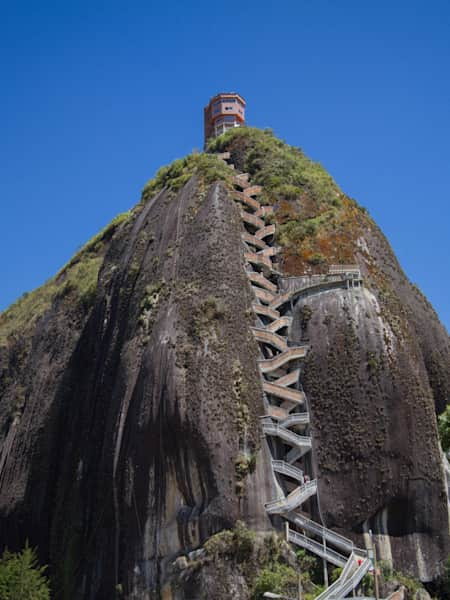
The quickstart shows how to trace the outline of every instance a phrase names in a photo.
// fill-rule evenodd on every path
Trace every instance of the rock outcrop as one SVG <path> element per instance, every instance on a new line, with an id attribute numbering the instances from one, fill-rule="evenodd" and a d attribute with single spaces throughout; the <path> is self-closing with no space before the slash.
<path id="1" fill-rule="evenodd" d="M 51 569 L 55 598 L 71 599 L 183 597 L 182 587 L 170 593 L 174 559 L 202 546 L 209 537 L 241 520 L 261 534 L 280 524 L 264 510 L 279 489 L 270 466 L 270 454 L 259 419 L 265 412 L 264 393 L 271 393 L 259 372 L 251 283 L 244 270 L 245 260 L 259 260 L 260 272 L 251 275 L 263 294 L 271 289 L 265 270 L 270 266 L 269 254 L 249 257 L 267 235 L 276 234 L 265 206 L 273 205 L 280 251 L 278 288 L 290 292 L 311 277 L 327 272 L 330 264 L 349 262 L 359 264 L 364 285 L 347 289 L 322 288 L 294 297 L 292 319 L 256 335 L 275 338 L 277 326 L 289 326 L 290 344 L 310 347 L 302 365 L 302 382 L 309 401 L 313 453 L 323 524 L 365 546 L 368 529 L 373 531 L 382 557 L 427 582 L 435 578 L 449 551 L 447 499 L 435 417 L 450 400 L 450 349 L 448 335 L 425 298 L 407 281 L 385 239 L 368 215 L 346 196 L 315 165 L 268 134 L 250 129 L 223 135 L 210 149 L 229 150 L 236 169 L 248 171 L 253 183 L 265 185 L 259 213 L 244 210 L 233 197 L 228 171 L 214 155 L 197 155 L 166 169 L 145 189 L 142 203 L 95 239 L 45 287 L 29 295 L 0 316 L 0 544 L 18 550 L 28 538 Z M 236 597 L 247 598 L 252 586 L 240 573 L 235 582 Z M 242 240 L 242 219 L 252 221 L 259 233 Z M 197 572 L 198 590 L 206 585 Z M 320 518 L 311 504 L 311 517 Z"/>

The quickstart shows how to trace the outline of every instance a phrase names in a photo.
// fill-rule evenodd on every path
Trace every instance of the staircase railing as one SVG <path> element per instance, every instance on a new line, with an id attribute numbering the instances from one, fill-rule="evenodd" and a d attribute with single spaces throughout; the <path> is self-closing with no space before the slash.
<path id="1" fill-rule="evenodd" d="M 337 552 L 326 547 L 320 543 L 305 536 L 289 528 L 288 540 L 293 543 L 311 551 L 322 558 L 325 558 L 327 561 L 340 567 L 344 567 L 347 562 L 347 558 Z"/>
<path id="2" fill-rule="evenodd" d="M 301 436 L 282 426 L 278 424 L 272 422 L 268 422 L 263 420 L 262 424 L 264 433 L 269 435 L 273 435 L 279 437 L 285 441 L 295 446 L 300 447 L 311 447 L 311 436 Z"/>
<path id="3" fill-rule="evenodd" d="M 355 547 L 353 542 L 349 539 L 317 523 L 298 513 L 289 513 L 286 517 L 294 524 L 316 535 L 326 539 L 327 541 L 340 548 L 350 553 L 354 550 Z"/>
<path id="4" fill-rule="evenodd" d="M 293 425 L 305 425 L 309 423 L 309 415 L 308 411 L 303 413 L 293 413 L 286 419 L 281 422 L 280 425 L 286 428 Z"/>
<path id="5" fill-rule="evenodd" d="M 265 507 L 267 512 L 272 513 L 284 513 L 293 510 L 305 502 L 306 500 L 317 492 L 317 485 L 315 480 L 312 481 L 298 487 L 291 492 L 288 496 L 266 503 Z"/>
<path id="6" fill-rule="evenodd" d="M 287 463 L 281 460 L 272 460 L 272 466 L 275 471 L 279 473 L 293 478 L 298 481 L 303 483 L 304 478 L 304 474 L 302 470 Z"/>

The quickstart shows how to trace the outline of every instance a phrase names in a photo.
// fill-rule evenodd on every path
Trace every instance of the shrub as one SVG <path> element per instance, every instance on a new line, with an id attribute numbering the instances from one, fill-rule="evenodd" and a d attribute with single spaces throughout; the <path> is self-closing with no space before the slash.
<path id="1" fill-rule="evenodd" d="M 297 583 L 297 573 L 293 568 L 283 564 L 276 563 L 269 567 L 262 569 L 256 579 L 254 584 L 252 598 L 255 600 L 263 599 L 265 592 L 270 592 L 278 594 L 288 594 L 295 590 Z"/>
<path id="2" fill-rule="evenodd" d="M 308 305 L 303 305 L 300 309 L 299 314 L 300 316 L 301 328 L 303 332 L 306 331 L 309 322 L 311 318 L 313 313 L 313 309 Z"/>
<path id="3" fill-rule="evenodd" d="M 223 317 L 225 313 L 225 308 L 223 302 L 213 296 L 208 296 L 204 302 L 202 306 L 205 318 L 209 321 L 213 319 L 219 319 Z"/>
<path id="4" fill-rule="evenodd" d="M 450 405 L 447 406 L 443 413 L 440 414 L 438 418 L 438 424 L 439 434 L 441 442 L 442 448 L 447 453 L 450 449 Z"/>
<path id="5" fill-rule="evenodd" d="M 241 453 L 235 460 L 235 471 L 237 479 L 240 480 L 244 479 L 248 474 L 254 472 L 256 465 L 256 455 L 252 454 L 248 456 Z"/>
<path id="6" fill-rule="evenodd" d="M 164 289 L 166 281 L 162 280 L 146 286 L 145 291 L 144 297 L 141 301 L 141 309 L 145 311 L 150 311 L 158 303 L 161 293 Z"/>
<path id="7" fill-rule="evenodd" d="M 437 587 L 436 591 L 438 592 L 438 596 L 442 598 L 450 598 L 450 555 L 445 562 L 443 566 L 443 570 L 438 582 L 437 583 Z"/>
<path id="8" fill-rule="evenodd" d="M 226 182 L 230 182 L 233 175 L 231 169 L 224 163 L 215 156 L 210 154 L 198 153 L 194 153 L 182 159 L 178 159 L 169 165 L 159 169 L 155 177 L 146 184 L 143 190 L 142 199 L 144 201 L 151 197 L 156 193 L 164 188 L 175 191 L 179 190 L 190 180 L 193 175 L 197 175 L 202 179 L 204 183 L 209 184 L 219 180 Z"/>
<path id="9" fill-rule="evenodd" d="M 362 578 L 361 582 L 361 586 L 363 591 L 364 596 L 373 597 L 374 593 L 374 578 L 373 574 L 369 573 L 368 573 Z"/>
<path id="10" fill-rule="evenodd" d="M 323 582 L 323 577 L 322 562 L 317 556 L 310 553 L 303 549 L 299 549 L 296 551 L 296 555 L 299 566 L 302 573 L 307 573 L 312 582 L 316 584 Z"/>
<path id="11" fill-rule="evenodd" d="M 326 263 L 326 258 L 320 253 L 314 253 L 308 258 L 308 262 L 312 265 L 318 265 Z"/>
<path id="12" fill-rule="evenodd" d="M 333 583 L 341 576 L 343 569 L 342 567 L 335 567 L 331 572 L 331 576 L 330 577 L 331 579 L 331 583 Z"/>
<path id="13" fill-rule="evenodd" d="M 35 549 L 30 548 L 27 543 L 25 547 L 20 553 L 12 553 L 6 550 L 0 560 L 0 600 L 49 600 L 50 596 L 49 582 L 45 574 L 47 566 L 39 566 Z"/>
<path id="14" fill-rule="evenodd" d="M 207 555 L 216 559 L 222 556 L 226 556 L 235 560 L 239 563 L 248 561 L 251 557 L 254 549 L 255 539 L 255 533 L 249 530 L 242 521 L 237 521 L 233 530 L 224 530 L 212 536 L 205 542 L 204 547 Z"/>

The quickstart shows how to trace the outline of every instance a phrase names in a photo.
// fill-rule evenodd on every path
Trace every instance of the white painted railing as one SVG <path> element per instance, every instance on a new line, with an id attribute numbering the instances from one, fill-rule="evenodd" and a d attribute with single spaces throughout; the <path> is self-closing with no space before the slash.
<path id="1" fill-rule="evenodd" d="M 346 565 L 347 561 L 346 557 L 328 548 L 324 547 L 324 545 L 301 534 L 289 528 L 288 539 L 289 541 L 306 549 L 311 551 L 322 558 L 324 558 L 329 562 L 337 566 L 342 567 Z"/>
<path id="2" fill-rule="evenodd" d="M 276 424 L 271 421 L 263 419 L 263 430 L 265 434 L 270 435 L 276 436 L 291 444 L 295 446 L 305 448 L 303 447 L 311 448 L 311 436 L 301 436 L 278 424 Z"/>
<path id="3" fill-rule="evenodd" d="M 280 425 L 287 428 L 288 427 L 296 425 L 305 425 L 309 423 L 309 415 L 308 411 L 303 413 L 296 413 L 290 414 L 288 418 L 281 422 Z"/>
<path id="4" fill-rule="evenodd" d="M 347 552 L 351 553 L 354 549 L 354 545 L 352 541 L 345 537 L 317 523 L 298 513 L 290 513 L 287 517 L 290 521 L 299 527 L 327 540 L 329 542 L 335 546 L 340 548 Z"/>
<path id="5" fill-rule="evenodd" d="M 361 277 L 360 272 L 359 266 L 354 264 L 353 265 L 347 264 L 348 265 L 343 264 L 341 265 L 330 265 L 329 268 L 329 274 L 354 274 L 358 276 L 359 277 Z"/>
<path id="6" fill-rule="evenodd" d="M 313 495 L 317 493 L 317 485 L 315 480 L 312 481 L 300 486 L 291 492 L 287 497 L 278 499 L 270 502 L 265 505 L 266 511 L 269 513 L 281 513 L 288 512 L 293 510 L 302 504 Z"/>
<path id="7" fill-rule="evenodd" d="M 348 579 L 341 588 L 339 595 L 333 596 L 336 598 L 342 598 L 344 597 L 357 586 L 366 573 L 372 568 L 372 563 L 370 559 L 366 558 L 362 562 L 358 567 L 358 568 Z"/>
<path id="8" fill-rule="evenodd" d="M 272 460 L 272 466 L 275 471 L 283 475 L 291 477 L 295 479 L 301 483 L 303 483 L 304 479 L 304 474 L 302 470 L 287 463 L 281 460 Z"/>

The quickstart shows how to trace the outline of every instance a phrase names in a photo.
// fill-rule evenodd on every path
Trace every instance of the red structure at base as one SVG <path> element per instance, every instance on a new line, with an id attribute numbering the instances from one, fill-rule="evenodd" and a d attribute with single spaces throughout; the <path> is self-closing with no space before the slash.
<path id="1" fill-rule="evenodd" d="M 246 103 L 242 96 L 236 93 L 232 92 L 230 93 L 220 93 L 213 97 L 204 109 L 204 127 L 205 145 L 210 138 L 217 137 L 231 128 L 238 127 L 245 124 L 245 109 Z"/>

